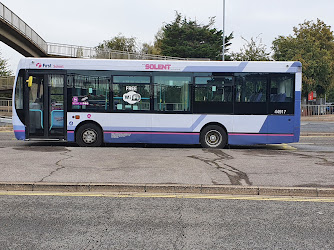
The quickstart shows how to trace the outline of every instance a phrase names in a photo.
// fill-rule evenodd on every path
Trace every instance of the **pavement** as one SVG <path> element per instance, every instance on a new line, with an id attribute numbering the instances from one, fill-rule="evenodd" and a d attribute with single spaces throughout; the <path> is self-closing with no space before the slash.
<path id="1" fill-rule="evenodd" d="M 159 179 L 150 181 L 142 184 L 129 181 L 125 183 L 121 181 L 117 182 L 95 182 L 82 180 L 70 181 L 66 181 L 68 176 L 63 176 L 63 179 L 59 177 L 56 181 L 42 182 L 37 180 L 31 181 L 24 181 L 25 177 L 15 179 L 14 177 L 11 181 L 0 181 L 0 193 L 17 192 L 61 192 L 99 193 L 110 192 L 123 194 L 138 193 L 143 193 L 153 195 L 158 193 L 171 194 L 191 194 L 214 195 L 219 195 L 268 196 L 292 196 L 315 197 L 334 197 L 334 187 L 298 187 L 298 185 L 285 186 L 257 185 L 252 186 L 238 185 L 224 185 L 198 184 L 191 182 L 181 184 L 175 183 L 167 184 Z M 321 131 L 302 131 L 301 136 L 334 136 L 330 126 L 330 130 L 325 132 Z M 306 125 L 310 122 L 322 122 L 318 117 L 311 119 L 302 119 L 302 124 Z M 0 131 L 12 131 L 12 127 L 4 122 L 0 127 Z M 189 175 L 189 181 L 192 174 L 197 175 L 186 167 L 182 175 Z M 334 121 L 333 117 L 326 118 L 325 122 L 329 122 Z M 180 169 L 185 166 L 180 165 Z M 47 165 L 48 159 L 45 160 Z M 242 161 L 246 159 L 238 159 Z M 74 173 L 79 177 L 78 173 Z M 59 168 L 63 168 L 61 165 Z M 54 170 L 58 171 L 59 169 Z"/>

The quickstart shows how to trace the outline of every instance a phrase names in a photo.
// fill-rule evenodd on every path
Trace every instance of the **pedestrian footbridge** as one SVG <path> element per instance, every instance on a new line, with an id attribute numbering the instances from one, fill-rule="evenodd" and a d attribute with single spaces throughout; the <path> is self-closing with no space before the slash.
<path id="1" fill-rule="evenodd" d="M 188 59 L 173 57 L 136 53 L 130 53 L 125 51 L 111 50 L 102 50 L 95 47 L 88 47 L 68 45 L 47 42 L 39 35 L 35 31 L 13 12 L 3 4 L 0 1 L 0 40 L 26 57 L 55 57 L 90 58 L 113 59 L 133 59 L 156 60 L 186 60 Z"/>
<path id="2" fill-rule="evenodd" d="M 23 55 L 27 57 L 43 57 L 47 56 L 47 43 L 28 25 L 14 13 L 1 3 L 0 4 L 0 40 L 17 51 Z"/>

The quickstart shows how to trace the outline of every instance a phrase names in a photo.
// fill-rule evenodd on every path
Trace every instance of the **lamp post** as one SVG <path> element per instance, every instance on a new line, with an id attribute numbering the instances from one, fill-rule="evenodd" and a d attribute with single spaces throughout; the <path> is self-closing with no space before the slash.
<path id="1" fill-rule="evenodd" d="M 225 0 L 223 0 L 223 44 L 222 57 L 222 61 L 226 60 L 225 59 Z"/>

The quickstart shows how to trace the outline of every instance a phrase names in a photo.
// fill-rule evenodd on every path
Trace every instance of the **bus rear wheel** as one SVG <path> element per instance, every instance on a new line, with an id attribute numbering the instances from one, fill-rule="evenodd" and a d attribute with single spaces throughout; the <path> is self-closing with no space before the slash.
<path id="1" fill-rule="evenodd" d="M 225 131 L 222 127 L 215 125 L 209 125 L 202 130 L 200 136 L 200 140 L 202 147 L 207 148 L 223 148 L 226 146 L 227 142 L 227 135 Z"/>
<path id="2" fill-rule="evenodd" d="M 90 123 L 83 125 L 79 127 L 76 133 L 76 141 L 79 146 L 86 147 L 96 147 L 101 146 L 103 141 L 102 136 L 102 131 L 97 125 Z"/>

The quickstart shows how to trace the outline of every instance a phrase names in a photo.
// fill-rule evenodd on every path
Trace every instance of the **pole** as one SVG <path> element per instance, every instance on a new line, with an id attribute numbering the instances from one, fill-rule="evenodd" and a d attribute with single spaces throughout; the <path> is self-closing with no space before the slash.
<path id="1" fill-rule="evenodd" d="M 223 46 L 222 57 L 222 61 L 226 60 L 225 59 L 225 0 L 223 0 Z"/>

